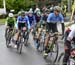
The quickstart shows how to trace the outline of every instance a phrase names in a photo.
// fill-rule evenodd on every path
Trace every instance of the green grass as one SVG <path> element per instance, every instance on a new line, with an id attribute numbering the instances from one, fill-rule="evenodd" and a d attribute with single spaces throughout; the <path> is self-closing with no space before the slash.
<path id="1" fill-rule="evenodd" d="M 0 19 L 0 24 L 5 24 L 6 19 Z"/>

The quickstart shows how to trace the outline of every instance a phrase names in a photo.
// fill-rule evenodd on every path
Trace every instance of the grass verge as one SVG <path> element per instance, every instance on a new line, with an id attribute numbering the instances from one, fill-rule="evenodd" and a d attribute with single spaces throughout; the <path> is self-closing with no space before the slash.
<path id="1" fill-rule="evenodd" d="M 5 24 L 6 19 L 0 19 L 0 24 Z"/>

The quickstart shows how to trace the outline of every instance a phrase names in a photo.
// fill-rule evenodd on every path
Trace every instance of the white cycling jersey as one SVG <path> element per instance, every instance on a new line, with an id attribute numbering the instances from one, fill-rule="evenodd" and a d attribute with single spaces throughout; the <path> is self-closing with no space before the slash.
<path id="1" fill-rule="evenodd" d="M 70 26 L 70 30 L 71 30 L 75 29 L 75 24 L 74 24 Z"/>
<path id="2" fill-rule="evenodd" d="M 71 31 L 68 36 L 69 39 L 70 37 L 71 41 L 75 36 L 75 24 L 71 25 L 70 29 Z"/>

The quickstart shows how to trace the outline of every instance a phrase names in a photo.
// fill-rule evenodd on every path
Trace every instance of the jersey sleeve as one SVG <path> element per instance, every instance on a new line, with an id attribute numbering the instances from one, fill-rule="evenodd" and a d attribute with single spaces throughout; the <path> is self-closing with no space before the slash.
<path id="1" fill-rule="evenodd" d="M 73 30 L 69 33 L 68 38 L 70 38 L 72 40 L 75 35 L 75 29 Z"/>
<path id="2" fill-rule="evenodd" d="M 63 23 L 64 23 L 64 18 L 62 14 L 60 14 L 60 22 Z"/>
<path id="3" fill-rule="evenodd" d="M 52 14 L 49 14 L 48 18 L 47 19 L 48 24 L 51 20 L 52 16 Z"/>
<path id="4" fill-rule="evenodd" d="M 20 16 L 18 16 L 17 19 L 17 24 L 20 20 Z"/>
<path id="5" fill-rule="evenodd" d="M 30 24 L 28 16 L 26 16 L 26 21 L 28 25 L 29 30 L 30 28 Z"/>

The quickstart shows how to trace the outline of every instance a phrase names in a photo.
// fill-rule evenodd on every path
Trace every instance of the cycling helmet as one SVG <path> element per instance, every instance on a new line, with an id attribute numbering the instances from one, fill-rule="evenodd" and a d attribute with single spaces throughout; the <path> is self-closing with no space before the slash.
<path id="1" fill-rule="evenodd" d="M 9 13 L 8 16 L 10 17 L 14 17 L 13 13 Z"/>
<path id="2" fill-rule="evenodd" d="M 55 6 L 54 9 L 54 11 L 61 12 L 61 8 L 59 6 Z"/>
<path id="3" fill-rule="evenodd" d="M 24 16 L 25 16 L 25 12 L 23 11 L 21 11 L 21 15 Z"/>
<path id="4" fill-rule="evenodd" d="M 27 12 L 32 14 L 34 12 L 32 11 Z"/>
<path id="5" fill-rule="evenodd" d="M 25 14 L 28 14 L 28 11 L 25 11 Z"/>
<path id="6" fill-rule="evenodd" d="M 20 12 L 19 10 L 18 15 L 21 15 L 21 11 Z"/>

